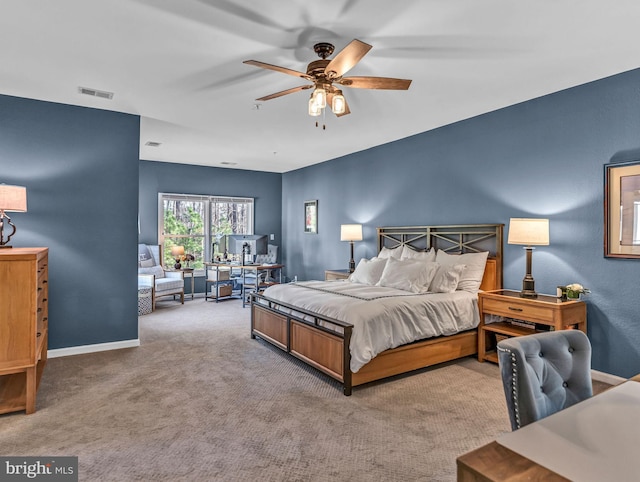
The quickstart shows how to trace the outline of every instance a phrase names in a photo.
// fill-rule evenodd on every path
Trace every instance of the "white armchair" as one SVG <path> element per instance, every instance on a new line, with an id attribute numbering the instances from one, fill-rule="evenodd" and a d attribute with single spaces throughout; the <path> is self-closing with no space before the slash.
<path id="1" fill-rule="evenodd" d="M 157 245 L 150 245 L 140 244 L 138 248 L 139 255 L 138 276 L 138 287 L 150 287 L 152 290 L 152 309 L 155 310 L 156 300 L 161 297 L 170 296 L 174 298 L 179 294 L 181 303 L 184 304 L 184 273 L 181 271 L 165 271 L 162 266 L 161 246 Z"/>

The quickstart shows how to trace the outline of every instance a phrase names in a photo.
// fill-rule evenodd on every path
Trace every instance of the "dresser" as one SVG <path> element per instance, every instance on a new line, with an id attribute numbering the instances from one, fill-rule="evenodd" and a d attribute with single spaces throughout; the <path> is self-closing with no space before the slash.
<path id="1" fill-rule="evenodd" d="M 37 390 L 47 358 L 48 322 L 48 248 L 9 248 L 0 250 L 0 414 L 23 410 L 28 414 L 35 412 Z"/>

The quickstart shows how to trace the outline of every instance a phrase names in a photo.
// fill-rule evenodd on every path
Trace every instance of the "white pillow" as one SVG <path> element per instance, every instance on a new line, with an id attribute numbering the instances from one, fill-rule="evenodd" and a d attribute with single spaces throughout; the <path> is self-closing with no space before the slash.
<path id="1" fill-rule="evenodd" d="M 418 259 L 412 259 L 400 260 L 393 258 L 388 259 L 377 286 L 382 286 L 394 288 L 415 293 L 424 293 L 429 291 L 429 287 L 438 267 L 435 263 L 427 263 Z"/>
<path id="2" fill-rule="evenodd" d="M 439 265 L 435 263 L 438 267 L 429 289 L 430 291 L 436 293 L 450 293 L 455 292 L 458 287 L 461 276 L 465 267 L 464 265 L 453 265 L 447 266 Z"/>
<path id="3" fill-rule="evenodd" d="M 403 252 L 402 246 L 391 249 L 384 247 L 381 249 L 377 257 L 380 258 L 386 258 L 384 259 L 393 258 L 400 259 L 402 255 L 402 250 Z"/>
<path id="4" fill-rule="evenodd" d="M 419 251 L 412 248 L 407 245 L 403 245 L 403 249 L 402 254 L 400 260 L 409 259 L 419 259 L 426 262 L 436 262 L 436 251 L 432 248 L 427 251 Z"/>
<path id="5" fill-rule="evenodd" d="M 388 260 L 384 258 L 373 258 L 370 260 L 362 258 L 358 264 L 354 272 L 348 277 L 349 281 L 369 285 L 374 285 L 378 282 Z"/>
<path id="6" fill-rule="evenodd" d="M 457 289 L 477 293 L 480 287 L 484 273 L 488 252 L 472 253 L 468 253 L 457 255 L 451 255 L 439 249 L 436 255 L 436 262 L 441 265 L 448 266 L 461 264 L 466 266 L 459 280 Z"/>
<path id="7" fill-rule="evenodd" d="M 156 278 L 164 278 L 164 271 L 162 267 L 158 265 L 151 267 L 138 268 L 138 273 L 141 274 L 150 274 L 155 275 Z"/>

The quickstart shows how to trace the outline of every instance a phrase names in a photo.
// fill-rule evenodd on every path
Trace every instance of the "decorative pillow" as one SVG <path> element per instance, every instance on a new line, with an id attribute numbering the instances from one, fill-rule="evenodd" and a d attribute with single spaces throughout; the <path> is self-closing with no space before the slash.
<path id="1" fill-rule="evenodd" d="M 468 253 L 457 255 L 451 255 L 439 249 L 436 255 L 436 262 L 441 265 L 448 266 L 462 264 L 466 266 L 459 280 L 457 289 L 477 293 L 480 287 L 484 273 L 488 252 L 472 253 Z"/>
<path id="2" fill-rule="evenodd" d="M 403 249 L 402 254 L 400 260 L 409 259 L 419 259 L 426 262 L 436 262 L 436 251 L 432 248 L 427 251 L 422 251 L 416 250 L 412 248 L 407 245 L 403 245 Z"/>
<path id="3" fill-rule="evenodd" d="M 429 291 L 429 287 L 438 267 L 435 263 L 427 263 L 419 259 L 410 259 L 400 260 L 393 258 L 388 259 L 377 286 L 382 286 L 394 288 L 415 293 L 424 293 Z"/>
<path id="4" fill-rule="evenodd" d="M 402 250 L 403 252 L 402 246 L 400 246 L 392 249 L 384 247 L 383 246 L 377 257 L 380 258 L 386 258 L 384 259 L 393 258 L 400 259 L 402 255 Z"/>
<path id="5" fill-rule="evenodd" d="M 156 266 L 150 267 L 138 268 L 138 273 L 141 274 L 150 274 L 155 275 L 156 278 L 163 278 L 165 277 L 163 268 L 161 266 L 157 265 Z"/>
<path id="6" fill-rule="evenodd" d="M 148 267 L 153 266 L 156 264 L 151 251 L 146 244 L 138 244 L 139 267 Z"/>
<path id="7" fill-rule="evenodd" d="M 373 258 L 370 260 L 362 258 L 358 264 L 354 272 L 348 277 L 349 281 L 368 285 L 376 285 L 378 282 L 388 260 L 384 258 Z"/>
<path id="8" fill-rule="evenodd" d="M 439 265 L 435 263 L 438 267 L 428 290 L 435 293 L 450 293 L 455 292 L 458 287 L 461 276 L 465 267 L 464 265 L 453 265 L 447 266 Z"/>

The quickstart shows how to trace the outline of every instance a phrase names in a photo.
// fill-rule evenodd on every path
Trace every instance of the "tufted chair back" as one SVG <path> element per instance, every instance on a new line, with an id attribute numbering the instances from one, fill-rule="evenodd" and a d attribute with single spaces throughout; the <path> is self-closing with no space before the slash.
<path id="1" fill-rule="evenodd" d="M 570 406 L 592 396 L 592 384 L 590 371 L 591 359 L 591 345 L 586 335 L 578 330 L 560 330 L 506 339 L 499 342 L 497 346 L 501 373 L 512 429 L 515 430 Z"/>

